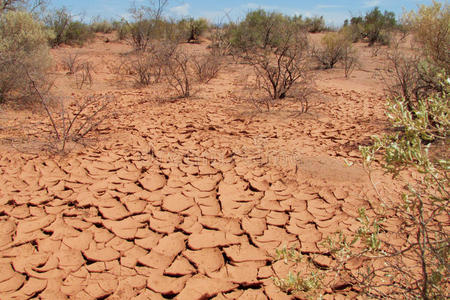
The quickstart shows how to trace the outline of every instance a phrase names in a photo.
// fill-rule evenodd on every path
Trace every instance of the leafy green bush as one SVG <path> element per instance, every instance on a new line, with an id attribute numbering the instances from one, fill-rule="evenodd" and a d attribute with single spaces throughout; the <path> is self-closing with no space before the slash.
<path id="1" fill-rule="evenodd" d="M 383 14 L 378 7 L 376 7 L 370 11 L 363 17 L 352 17 L 349 24 L 348 20 L 345 20 L 343 29 L 352 37 L 353 43 L 366 38 L 370 46 L 374 45 L 376 43 L 387 45 L 390 43 L 392 29 L 393 30 L 398 27 L 394 12 L 385 11 Z"/>
<path id="2" fill-rule="evenodd" d="M 68 24 L 68 25 L 64 35 L 64 43 L 70 45 L 76 45 L 81 46 L 86 42 L 92 38 L 94 36 L 88 25 L 83 23 L 79 21 L 73 21 Z"/>
<path id="3" fill-rule="evenodd" d="M 259 9 L 248 13 L 243 21 L 230 28 L 231 32 L 231 43 L 234 48 L 243 50 L 254 47 L 266 49 L 266 48 L 279 45 L 281 41 L 281 32 L 287 23 L 287 19 L 281 14 L 273 12 L 268 12 L 262 9 Z"/>
<path id="4" fill-rule="evenodd" d="M 51 32 L 45 29 L 44 25 L 34 19 L 29 13 L 20 11 L 10 11 L 0 15 L 0 102 L 10 98 L 21 98 L 31 96 L 33 92 L 29 88 L 28 74 L 34 78 L 38 83 L 46 83 L 45 76 L 51 62 L 47 41 L 52 36 Z"/>
<path id="5" fill-rule="evenodd" d="M 390 40 L 390 31 L 395 28 L 396 24 L 395 14 L 393 12 L 385 11 L 383 15 L 377 6 L 375 8 L 366 14 L 364 18 L 363 26 L 364 30 L 363 31 L 365 36 L 368 40 L 370 45 L 377 43 L 385 45 L 389 44 Z"/>
<path id="6" fill-rule="evenodd" d="M 86 42 L 94 36 L 89 26 L 79 21 L 74 21 L 71 15 L 66 8 L 62 8 L 56 10 L 49 14 L 44 18 L 46 24 L 49 29 L 53 30 L 54 36 L 50 39 L 50 43 L 52 47 L 57 46 L 61 44 L 76 45 L 82 46 Z"/>

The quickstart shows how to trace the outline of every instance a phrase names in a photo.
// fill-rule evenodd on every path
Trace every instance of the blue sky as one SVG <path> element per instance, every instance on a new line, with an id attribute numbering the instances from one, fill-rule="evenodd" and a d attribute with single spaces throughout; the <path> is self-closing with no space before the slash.
<path id="1" fill-rule="evenodd" d="M 259 8 L 275 11 L 290 15 L 299 14 L 306 16 L 324 16 L 327 22 L 331 25 L 336 25 L 340 26 L 346 18 L 363 14 L 372 8 L 378 6 L 383 10 L 394 11 L 398 17 L 402 14 L 403 9 L 411 10 L 416 9 L 419 4 L 430 4 L 432 0 L 319 0 L 234 0 L 170 0 L 169 5 L 166 11 L 166 15 L 174 17 L 193 16 L 191 17 L 205 17 L 214 22 L 220 22 L 224 20 L 227 12 L 232 18 L 238 18 L 243 16 L 247 11 Z M 102 17 L 108 19 L 112 18 L 117 19 L 130 17 L 128 11 L 134 1 L 138 5 L 148 3 L 148 0 L 58 0 L 52 0 L 51 7 L 60 7 L 65 6 L 74 14 L 84 16 L 83 19 L 88 22 L 92 17 L 100 15 Z"/>

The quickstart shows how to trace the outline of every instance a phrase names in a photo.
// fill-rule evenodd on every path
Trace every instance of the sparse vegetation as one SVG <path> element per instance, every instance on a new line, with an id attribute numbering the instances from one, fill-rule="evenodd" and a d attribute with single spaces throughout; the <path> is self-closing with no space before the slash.
<path id="1" fill-rule="evenodd" d="M 188 19 L 182 19 L 182 20 L 178 22 L 178 26 L 181 27 L 181 31 L 182 31 L 186 41 L 189 42 L 197 42 L 199 41 L 199 37 L 209 28 L 209 25 L 207 20 L 203 18 L 193 19 L 195 18 L 190 18 Z"/>
<path id="2" fill-rule="evenodd" d="M 400 128 L 402 132 L 374 138 L 374 145 L 361 147 L 362 157 L 371 178 L 372 166 L 381 154 L 383 168 L 395 177 L 403 170 L 411 168 L 422 174 L 417 182 L 408 182 L 408 192 L 402 195 L 403 202 L 383 198 L 378 191 L 378 187 L 374 184 L 380 206 L 374 207 L 375 217 L 369 217 L 364 208 L 359 209 L 359 229 L 352 237 L 341 233 L 328 237 L 323 244 L 335 260 L 334 267 L 326 270 L 315 269 L 319 275 L 313 278 L 323 278 L 328 274 L 337 275 L 361 294 L 376 299 L 446 299 L 448 295 L 449 265 L 450 244 L 448 222 L 449 211 L 448 172 L 449 161 L 445 154 L 440 154 L 432 159 L 429 153 L 430 145 L 422 142 L 442 143 L 446 148 L 450 131 L 448 96 L 450 82 L 448 78 L 442 77 L 442 83 L 446 92 L 435 94 L 430 98 L 421 100 L 417 109 L 412 113 L 406 107 L 405 101 L 401 99 L 390 101 L 388 105 L 388 117 L 395 128 Z M 291 274 L 286 278 L 274 278 L 275 282 L 282 290 L 292 292 L 305 290 L 304 283 L 312 280 L 305 274 Z M 283 257 L 303 257 L 296 251 L 279 250 L 279 253 L 285 253 Z M 356 260 L 362 262 L 355 271 L 347 265 Z M 385 222 L 398 224 L 394 232 L 388 230 Z M 314 284 L 313 288 L 318 289 L 321 284 Z"/>
<path id="3" fill-rule="evenodd" d="M 93 33 L 90 29 L 89 25 L 83 23 L 79 21 L 74 21 L 72 16 L 65 7 L 54 11 L 48 14 L 44 19 L 46 24 L 48 28 L 54 32 L 54 36 L 50 39 L 50 43 L 52 47 L 54 47 L 62 44 L 75 45 L 81 46 L 93 37 Z"/>
<path id="4" fill-rule="evenodd" d="M 148 6 L 131 9 L 131 21 L 108 22 L 99 17 L 87 25 L 62 7 L 41 19 L 21 7 L 27 0 L 0 1 L 0 149 L 0 175 L 0 266 L 7 271 L 0 281 L 0 298 L 88 297 L 102 299 L 128 296 L 138 298 L 283 298 L 283 292 L 296 299 L 362 298 L 379 299 L 449 299 L 449 236 L 450 229 L 448 179 L 450 164 L 448 157 L 450 71 L 448 50 L 449 6 L 437 2 L 405 15 L 401 28 L 414 34 L 410 48 L 402 34 L 389 36 L 397 26 L 394 14 L 375 8 L 363 16 L 350 19 L 342 29 L 320 34 L 309 34 L 328 30 L 323 17 L 306 18 L 258 9 L 247 14 L 243 20 L 213 26 L 204 19 L 172 19 L 164 12 L 169 0 L 148 0 Z M 94 285 L 69 287 L 74 271 L 88 278 L 95 273 L 108 280 Z M 61 156 L 76 145 L 110 131 L 109 137 L 67 157 Z M 43 280 L 54 275 L 66 285 L 57 292 Z M 20 153 L 11 147 L 26 145 L 27 150 L 39 148 L 36 154 Z M 93 35 L 96 41 L 82 50 L 64 45 L 82 45 Z M 26 110 L 17 110 L 24 99 L 34 101 Z M 364 60 L 356 76 L 350 76 L 359 65 L 359 53 Z M 52 152 L 41 154 L 43 140 Z M 384 78 L 390 96 L 382 96 Z M 383 103 L 387 97 L 387 120 L 383 116 Z M 190 6 L 180 6 L 167 11 L 180 12 Z M 59 263 L 65 270 L 46 270 Z M 119 41 L 109 39 L 115 29 Z M 59 63 L 52 66 L 51 54 Z"/>
<path id="5" fill-rule="evenodd" d="M 112 23 L 106 20 L 101 20 L 100 17 L 96 17 L 98 18 L 94 18 L 90 25 L 90 29 L 92 32 L 99 33 L 111 33 L 114 29 L 114 27 Z"/>
<path id="6" fill-rule="evenodd" d="M 56 98 L 52 96 L 49 90 L 41 90 L 37 82 L 32 77 L 31 73 L 25 73 L 30 82 L 30 88 L 33 90 L 38 102 L 44 110 L 51 124 L 52 132 L 49 146 L 50 150 L 62 153 L 66 151 L 66 147 L 69 142 L 79 142 L 87 135 L 98 128 L 108 117 L 111 113 L 111 105 L 115 99 L 113 94 L 87 96 L 80 100 L 71 103 L 67 103 L 68 99 L 60 98 Z"/>
<path id="7" fill-rule="evenodd" d="M 178 93 L 179 97 L 186 98 L 191 97 L 192 85 L 192 80 L 193 76 L 191 62 L 192 64 L 192 58 L 187 54 L 179 49 L 176 49 L 173 53 L 167 60 L 164 66 L 164 71 L 169 85 Z"/>
<path id="8" fill-rule="evenodd" d="M 402 97 L 406 103 L 408 110 L 411 112 L 415 110 L 420 99 L 426 99 L 430 94 L 438 92 L 442 94 L 443 88 L 441 81 L 440 74 L 450 74 L 450 58 L 448 53 L 445 49 L 450 41 L 450 35 L 448 29 L 448 25 L 450 21 L 450 12 L 449 5 L 442 6 L 439 2 L 434 2 L 432 6 L 422 6 L 417 13 L 411 12 L 404 16 L 404 21 L 414 34 L 414 39 L 419 46 L 415 50 L 412 54 L 406 54 L 401 51 L 396 43 L 387 54 L 389 64 L 384 76 L 387 83 L 388 89 L 392 97 Z"/>
<path id="9" fill-rule="evenodd" d="M 30 13 L 19 11 L 10 11 L 0 15 L 0 101 L 26 99 L 32 100 L 34 94 L 33 90 L 29 89 L 29 81 L 26 72 L 32 73 L 36 80 L 36 82 L 45 83 L 48 69 L 51 64 L 51 58 L 47 44 L 47 40 L 52 34 L 39 22 L 34 20 Z"/>
<path id="10" fill-rule="evenodd" d="M 323 36 L 320 46 L 313 48 L 312 54 L 325 69 L 332 69 L 336 64 L 344 59 L 345 54 L 347 58 L 347 63 L 350 54 L 349 49 L 351 47 L 351 43 L 344 34 L 334 32 L 330 32 Z"/>
<path id="11" fill-rule="evenodd" d="M 364 39 L 367 40 L 370 46 L 377 44 L 387 45 L 390 43 L 392 31 L 397 28 L 397 22 L 394 13 L 389 11 L 382 13 L 378 7 L 375 7 L 363 17 L 352 17 L 349 25 L 347 21 L 344 24 L 345 29 L 351 36 L 354 42 Z"/>
<path id="12" fill-rule="evenodd" d="M 213 55 L 206 55 L 199 58 L 193 57 L 192 62 L 193 60 L 193 65 L 198 81 L 204 83 L 208 83 L 212 79 L 216 77 L 219 72 L 221 66 L 220 57 Z"/>

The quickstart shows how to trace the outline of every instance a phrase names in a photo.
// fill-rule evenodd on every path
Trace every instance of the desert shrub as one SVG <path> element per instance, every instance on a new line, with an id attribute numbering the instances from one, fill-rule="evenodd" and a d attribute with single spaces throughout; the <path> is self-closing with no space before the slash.
<path id="1" fill-rule="evenodd" d="M 68 53 L 62 58 L 62 62 L 61 60 L 64 69 L 67 70 L 67 75 L 72 75 L 79 71 L 80 65 L 80 56 L 78 53 L 72 54 L 74 53 Z"/>
<path id="2" fill-rule="evenodd" d="M 21 11 L 10 11 L 0 15 L 0 102 L 4 101 L 9 98 L 21 98 L 33 95 L 33 91 L 29 89 L 29 81 L 25 75 L 27 72 L 31 73 L 38 83 L 46 83 L 46 73 L 51 64 L 51 59 L 47 45 L 47 41 L 51 34 L 41 23 L 35 20 L 29 13 Z"/>
<path id="3" fill-rule="evenodd" d="M 199 38 L 209 27 L 208 21 L 206 19 L 202 18 L 194 19 L 195 18 L 191 18 L 187 19 L 183 19 L 178 22 L 178 26 L 179 26 L 181 30 L 185 40 L 188 42 L 197 42 Z"/>
<path id="4" fill-rule="evenodd" d="M 69 103 L 68 99 L 54 97 L 48 90 L 43 90 L 39 88 L 37 83 L 27 72 L 27 76 L 30 81 L 30 85 L 37 97 L 37 101 L 42 107 L 50 121 L 51 131 L 49 150 L 62 153 L 66 151 L 66 147 L 69 142 L 79 142 L 90 133 L 96 130 L 109 116 L 111 112 L 111 106 L 115 100 L 115 96 L 111 94 L 90 95 Z"/>
<path id="5" fill-rule="evenodd" d="M 370 47 L 375 44 L 388 45 L 391 40 L 391 34 L 393 30 L 398 29 L 398 25 L 393 12 L 385 11 L 383 14 L 377 6 L 364 16 L 352 17 L 349 24 L 349 20 L 345 20 L 344 25 L 342 30 L 351 37 L 353 42 L 357 42 L 364 39 L 368 40 Z"/>
<path id="6" fill-rule="evenodd" d="M 73 21 L 72 15 L 68 12 L 66 8 L 62 8 L 54 11 L 48 14 L 44 19 L 46 26 L 54 32 L 54 36 L 50 40 L 51 47 L 57 46 L 61 44 L 76 45 L 82 46 L 86 42 L 94 36 L 89 26 L 79 21 Z"/>
<path id="7" fill-rule="evenodd" d="M 385 78 L 390 94 L 395 97 L 401 97 L 405 100 L 410 111 L 414 110 L 419 100 L 428 97 L 431 93 L 443 92 L 443 88 L 441 83 L 440 74 L 450 74 L 450 56 L 447 49 L 450 41 L 450 35 L 448 29 L 448 25 L 450 21 L 450 11 L 448 5 L 442 6 L 439 2 L 435 2 L 430 6 L 421 6 L 417 12 L 410 12 L 404 16 L 404 23 L 411 29 L 414 34 L 414 39 L 419 47 L 415 48 L 413 54 L 407 55 L 395 45 L 387 54 L 389 64 L 385 74 Z"/>
<path id="8" fill-rule="evenodd" d="M 349 77 L 356 67 L 357 68 L 360 64 L 358 52 L 352 45 L 352 44 L 348 42 L 348 43 L 345 44 L 343 48 L 342 61 L 344 68 L 344 73 L 346 78 L 350 78 Z"/>
<path id="9" fill-rule="evenodd" d="M 230 54 L 232 49 L 231 36 L 232 29 L 235 25 L 231 23 L 223 26 L 218 26 L 211 29 L 211 33 L 210 38 L 211 42 L 210 46 L 212 54 L 218 56 L 224 56 Z"/>
<path id="10" fill-rule="evenodd" d="M 44 7 L 47 1 L 45 0 L 2 0 L 4 1 L 0 1 L 0 14 L 1 14 L 8 11 L 17 10 L 25 10 L 29 12 L 33 12 L 40 8 Z"/>
<path id="11" fill-rule="evenodd" d="M 212 79 L 216 77 L 220 69 L 221 63 L 219 57 L 214 55 L 206 55 L 199 58 L 195 57 L 192 59 L 194 70 L 196 74 L 198 81 L 204 83 L 208 83 Z"/>
<path id="12" fill-rule="evenodd" d="M 248 13 L 243 21 L 230 28 L 231 32 L 230 40 L 233 48 L 240 50 L 246 51 L 250 48 L 254 48 L 256 47 L 265 49 L 274 46 L 278 45 L 281 41 L 279 33 L 282 31 L 283 26 L 287 21 L 285 17 L 281 14 L 273 12 L 268 12 L 262 9 L 259 9 Z"/>
<path id="13" fill-rule="evenodd" d="M 343 59 L 344 54 L 344 50 L 349 47 L 350 41 L 343 33 L 330 32 L 323 36 L 320 46 L 313 48 L 312 53 L 313 55 L 325 69 L 332 69 L 335 65 L 337 63 Z"/>
<path id="14" fill-rule="evenodd" d="M 323 16 L 317 17 L 307 18 L 306 17 L 305 23 L 306 29 L 307 27 L 308 32 L 312 33 L 316 33 L 325 31 L 327 28 L 325 24 L 325 20 L 324 20 Z"/>
<path id="15" fill-rule="evenodd" d="M 79 21 L 73 21 L 68 24 L 66 31 L 64 35 L 64 43 L 70 45 L 76 45 L 81 46 L 90 39 L 94 37 L 89 27 L 90 26 Z"/>
<path id="16" fill-rule="evenodd" d="M 161 31 L 165 22 L 162 15 L 164 10 L 168 3 L 168 0 L 160 0 L 153 3 L 152 1 L 149 6 L 134 7 L 130 10 L 134 20 L 129 26 L 129 33 L 131 44 L 137 51 L 145 51 L 150 44 L 152 39 L 156 39 L 162 35 Z"/>
<path id="17" fill-rule="evenodd" d="M 341 32 L 345 35 L 354 43 L 359 42 L 363 37 L 363 33 L 362 18 L 353 17 L 350 24 L 349 25 L 348 20 L 345 20 L 344 25 L 341 29 Z"/>
<path id="18" fill-rule="evenodd" d="M 121 68 L 125 73 L 125 75 L 132 78 L 138 87 L 143 87 L 160 82 L 165 74 L 165 69 L 169 63 L 173 54 L 176 50 L 177 44 L 174 42 L 165 40 L 167 41 L 156 41 L 152 43 L 151 47 L 146 50 L 148 51 L 139 51 L 130 59 L 124 62 Z"/>
<path id="19" fill-rule="evenodd" d="M 187 98 L 191 95 L 192 85 L 192 80 L 193 76 L 192 73 L 191 58 L 188 54 L 184 52 L 177 48 L 170 57 L 166 61 L 164 66 L 164 70 L 166 78 L 168 83 L 178 94 L 182 98 Z"/>
<path id="20" fill-rule="evenodd" d="M 130 25 L 126 20 L 122 20 L 120 21 L 115 21 L 112 23 L 113 29 L 114 30 L 116 31 L 117 38 L 122 41 L 128 38 L 129 38 L 130 32 Z"/>
<path id="21" fill-rule="evenodd" d="M 373 138 L 373 145 L 360 148 L 370 179 L 375 161 L 381 161 L 382 168 L 397 179 L 400 171 L 413 168 L 420 174 L 418 179 L 407 182 L 407 192 L 403 194 L 401 201 L 383 198 L 375 184 L 372 185 L 378 196 L 379 205 L 371 203 L 373 209 L 370 213 L 363 209 L 359 209 L 359 227 L 355 234 L 349 235 L 338 233 L 327 238 L 323 244 L 335 262 L 331 267 L 325 270 L 316 268 L 312 273 L 317 272 L 323 277 L 331 275 L 361 294 L 374 299 L 447 299 L 449 291 L 448 283 L 450 278 L 449 266 L 450 246 L 448 172 L 450 163 L 447 152 L 436 151 L 431 155 L 431 141 L 441 147 L 448 148 L 448 135 L 450 131 L 448 96 L 450 89 L 450 79 L 442 75 L 441 80 L 444 92 L 434 94 L 426 99 L 422 99 L 414 112 L 408 111 L 404 99 L 395 99 L 388 102 L 388 118 L 393 126 L 402 130 L 395 133 Z M 304 291 L 306 274 L 302 277 L 291 274 L 288 278 L 274 278 L 275 284 L 285 291 Z M 296 250 L 290 250 L 286 259 L 302 257 Z M 355 270 L 350 267 L 355 261 L 360 262 Z M 318 289 L 321 285 L 315 284 L 313 288 Z M 333 285 L 333 281 L 326 284 Z"/>
<path id="22" fill-rule="evenodd" d="M 412 11 L 404 16 L 404 21 L 411 31 L 413 32 L 415 41 L 421 49 L 420 51 L 425 58 L 437 66 L 442 67 L 449 75 L 450 71 L 450 53 L 448 50 L 448 45 L 450 45 L 450 33 L 449 29 L 450 19 L 450 7 L 448 3 L 444 4 L 433 0 L 433 4 L 429 6 L 422 5 L 417 12 Z"/>
<path id="23" fill-rule="evenodd" d="M 99 33 L 111 33 L 114 29 L 113 24 L 110 22 L 105 20 L 101 20 L 98 18 L 97 18 L 93 20 L 90 25 L 90 29 L 92 32 Z"/>
<path id="24" fill-rule="evenodd" d="M 287 27 L 283 33 L 278 37 L 283 39 L 277 45 L 270 48 L 262 49 L 256 49 L 252 51 L 246 52 L 242 56 L 243 61 L 253 66 L 259 87 L 265 91 L 273 100 L 286 98 L 288 92 L 292 86 L 306 76 L 309 66 L 307 58 L 308 41 L 304 32 L 300 31 L 293 27 Z"/>
<path id="25" fill-rule="evenodd" d="M 289 21 L 289 23 L 293 24 L 300 27 L 305 30 L 311 33 L 316 33 L 325 31 L 328 29 L 325 24 L 325 20 L 324 20 L 323 16 L 308 17 L 304 19 L 303 16 L 299 15 L 295 15 L 291 17 L 287 16 L 285 16 Z"/>
<path id="26" fill-rule="evenodd" d="M 69 24 L 72 19 L 72 17 L 65 7 L 52 12 L 47 15 L 44 20 L 47 27 L 54 32 L 54 36 L 50 40 L 51 46 L 56 46 L 64 43 L 65 37 L 65 33 Z"/>
<path id="27" fill-rule="evenodd" d="M 382 14 L 377 6 L 365 15 L 363 22 L 363 34 L 368 40 L 370 46 L 379 43 L 385 45 L 389 44 L 390 40 L 390 32 L 395 28 L 396 24 L 395 14 L 392 12 L 386 11 Z"/>
<path id="28" fill-rule="evenodd" d="M 94 79 L 93 77 L 94 69 L 93 63 L 89 61 L 85 61 L 85 62 L 80 63 L 76 74 L 75 80 L 76 78 L 76 85 L 78 89 L 82 89 L 83 87 L 87 85 L 90 87 L 92 86 Z"/>

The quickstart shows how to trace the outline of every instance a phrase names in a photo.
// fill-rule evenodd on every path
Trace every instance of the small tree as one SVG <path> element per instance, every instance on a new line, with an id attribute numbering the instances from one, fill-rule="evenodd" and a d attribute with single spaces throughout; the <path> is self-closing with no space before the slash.
<path id="1" fill-rule="evenodd" d="M 273 12 L 268 12 L 262 9 L 259 9 L 248 13 L 243 21 L 236 26 L 232 26 L 230 29 L 232 30 L 231 37 L 231 44 L 236 50 L 243 51 L 251 51 L 250 49 L 260 48 L 265 49 L 276 46 L 281 42 L 281 38 L 280 34 L 287 21 L 287 19 L 281 14 Z"/>
<path id="2" fill-rule="evenodd" d="M 363 23 L 364 36 L 368 39 L 370 47 L 376 43 L 389 44 L 390 39 L 389 35 L 391 30 L 396 26 L 396 21 L 394 12 L 385 11 L 383 15 L 377 6 L 375 8 L 367 13 L 364 18 Z"/>

